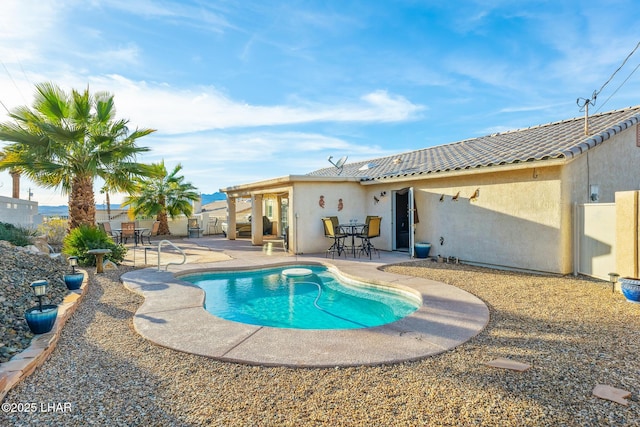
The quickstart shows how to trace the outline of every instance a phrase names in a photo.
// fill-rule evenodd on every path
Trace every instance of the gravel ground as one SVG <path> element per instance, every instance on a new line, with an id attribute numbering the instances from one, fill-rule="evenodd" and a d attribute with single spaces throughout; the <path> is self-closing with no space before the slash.
<path id="1" fill-rule="evenodd" d="M 389 366 L 330 369 L 300 369 L 248 366 L 219 362 L 154 346 L 132 331 L 132 317 L 142 298 L 124 289 L 117 279 L 130 266 L 98 276 L 91 274 L 89 292 L 65 328 L 55 351 L 45 364 L 8 394 L 4 403 L 37 403 L 36 413 L 0 413 L 0 425 L 98 425 L 103 426 L 280 425 L 390 425 L 603 426 L 640 425 L 640 306 L 627 303 L 620 294 L 612 294 L 607 283 L 581 279 L 523 275 L 454 265 L 422 262 L 388 267 L 392 271 L 435 279 L 464 288 L 482 298 L 490 308 L 492 318 L 486 330 L 470 341 L 449 352 L 420 361 Z M 598 382 L 633 392 L 628 407 L 591 396 L 591 391 Z M 483 363 L 497 357 L 506 357 L 534 365 L 529 371 L 522 373 L 486 367 Z"/>
<path id="2" fill-rule="evenodd" d="M 68 292 L 67 288 L 64 282 L 63 275 L 72 271 L 61 258 L 53 259 L 46 254 L 30 252 L 23 248 L 17 248 L 6 241 L 0 241 L 0 363 L 10 360 L 13 356 L 28 347 L 34 335 L 30 331 L 24 318 L 24 314 L 26 310 L 37 305 L 37 301 L 30 287 L 31 282 L 38 280 L 48 280 L 47 294 L 43 299 L 43 304 L 60 304 Z"/>

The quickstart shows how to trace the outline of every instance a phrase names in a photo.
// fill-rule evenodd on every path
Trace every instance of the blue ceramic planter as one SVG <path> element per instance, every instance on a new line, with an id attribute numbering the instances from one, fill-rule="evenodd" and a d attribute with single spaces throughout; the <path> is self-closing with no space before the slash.
<path id="1" fill-rule="evenodd" d="M 415 243 L 414 248 L 415 246 L 415 256 L 418 258 L 427 258 L 429 254 L 431 248 L 431 244 L 429 243 Z"/>
<path id="2" fill-rule="evenodd" d="M 37 334 L 43 334 L 51 331 L 55 323 L 58 312 L 58 305 L 42 305 L 42 313 L 37 305 L 25 311 L 25 319 L 32 333 Z"/>
<path id="3" fill-rule="evenodd" d="M 75 290 L 80 289 L 81 286 L 84 278 L 84 274 L 82 273 L 73 273 L 71 274 L 66 274 L 63 276 L 66 285 L 69 290 Z"/>
<path id="4" fill-rule="evenodd" d="M 640 279 L 632 278 L 625 277 L 618 280 L 620 284 L 622 293 L 626 298 L 629 302 L 640 303 Z"/>

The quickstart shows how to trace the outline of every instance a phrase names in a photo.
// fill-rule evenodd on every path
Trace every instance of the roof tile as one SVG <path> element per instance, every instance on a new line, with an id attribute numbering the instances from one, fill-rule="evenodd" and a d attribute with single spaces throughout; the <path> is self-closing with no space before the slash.
<path id="1" fill-rule="evenodd" d="M 372 179 L 421 174 L 426 174 L 525 162 L 533 162 L 551 159 L 572 158 L 580 155 L 640 121 L 640 106 L 603 113 L 589 117 L 590 136 L 584 136 L 584 118 L 580 117 L 523 129 L 494 134 L 381 158 L 345 164 L 342 170 L 332 167 L 320 169 L 308 174 L 312 176 L 336 176 Z M 374 162 L 377 166 L 360 170 L 361 166 Z"/>

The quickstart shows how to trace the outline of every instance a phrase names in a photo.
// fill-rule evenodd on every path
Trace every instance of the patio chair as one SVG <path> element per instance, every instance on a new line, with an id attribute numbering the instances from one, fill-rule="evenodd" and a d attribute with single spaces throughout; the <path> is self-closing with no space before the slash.
<path id="1" fill-rule="evenodd" d="M 133 238 L 136 244 L 137 242 L 137 237 L 135 231 L 135 222 L 122 222 L 121 224 L 120 243 L 126 244 L 129 238 Z"/>
<path id="2" fill-rule="evenodd" d="M 337 230 L 339 226 L 339 220 L 337 216 L 330 216 L 328 217 L 331 221 L 333 225 L 335 231 L 336 230 Z"/>
<path id="3" fill-rule="evenodd" d="M 158 235 L 159 227 L 160 223 L 159 221 L 155 221 L 152 225 L 151 229 L 145 230 L 140 234 L 142 244 L 144 244 L 144 239 L 147 238 L 148 244 L 151 245 L 151 237 L 154 237 Z"/>
<path id="4" fill-rule="evenodd" d="M 210 217 L 208 221 L 207 230 L 207 234 L 211 235 L 215 234 L 219 234 L 222 232 L 221 228 L 221 224 L 219 218 L 215 217 Z"/>
<path id="5" fill-rule="evenodd" d="M 370 259 L 372 258 L 372 251 L 376 251 L 380 258 L 380 253 L 374 246 L 371 242 L 372 239 L 380 236 L 380 229 L 381 217 L 371 217 L 368 224 L 363 228 L 363 232 L 356 236 L 361 239 L 361 243 L 359 251 L 359 255 L 363 253 L 368 254 Z"/>
<path id="6" fill-rule="evenodd" d="M 111 226 L 109 222 L 101 222 L 103 223 L 98 223 L 98 225 L 99 229 L 105 232 L 115 243 L 119 243 L 119 236 L 118 234 L 113 232 Z"/>
<path id="7" fill-rule="evenodd" d="M 346 252 L 344 246 L 344 241 L 347 235 L 339 232 L 339 227 L 334 226 L 331 218 L 322 218 L 324 229 L 325 237 L 329 238 L 333 240 L 332 246 L 328 248 L 326 252 L 326 256 L 330 253 L 332 254 L 332 258 L 334 258 L 336 253 L 340 256 L 343 252 L 346 258 Z"/>

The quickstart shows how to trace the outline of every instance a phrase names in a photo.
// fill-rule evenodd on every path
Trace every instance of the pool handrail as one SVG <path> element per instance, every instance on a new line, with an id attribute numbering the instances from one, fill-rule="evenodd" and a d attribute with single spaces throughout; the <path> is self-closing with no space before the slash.
<path id="1" fill-rule="evenodd" d="M 183 255 L 183 259 L 182 262 L 177 263 L 175 262 L 171 262 L 167 263 L 165 267 L 165 271 L 168 271 L 168 266 L 171 265 L 181 265 L 186 263 L 186 256 L 185 252 L 169 240 L 161 240 L 158 244 L 158 249 L 157 247 L 158 255 L 158 264 L 157 271 L 161 271 L 161 247 L 163 243 L 166 243 L 172 246 L 179 252 Z"/>

